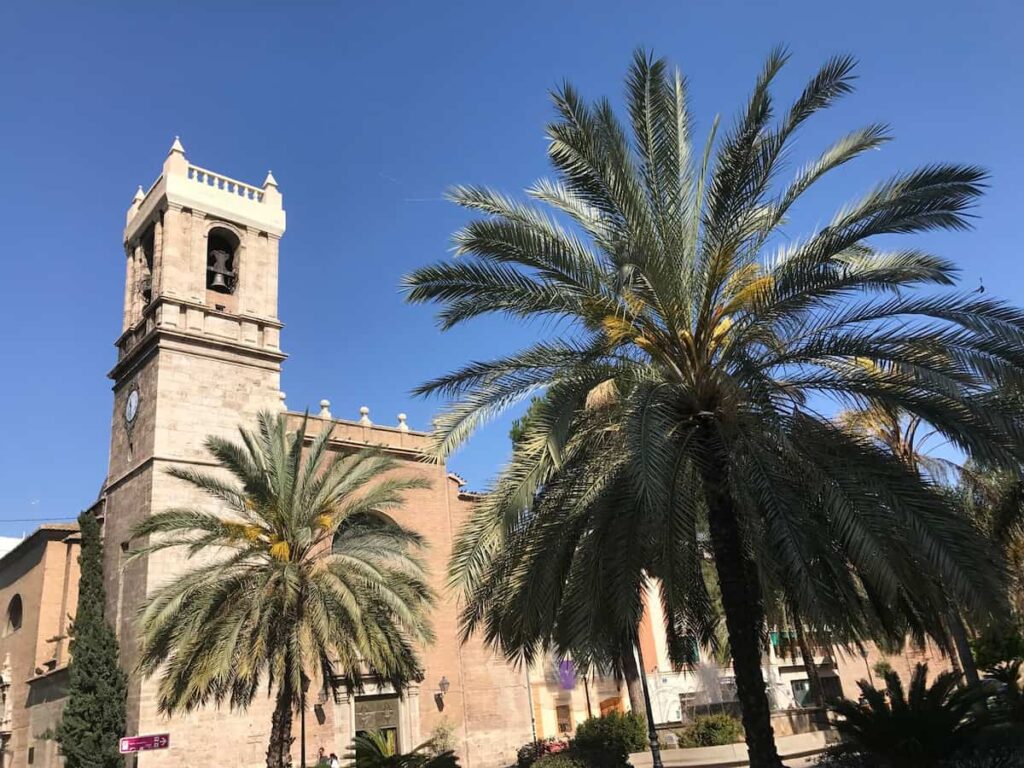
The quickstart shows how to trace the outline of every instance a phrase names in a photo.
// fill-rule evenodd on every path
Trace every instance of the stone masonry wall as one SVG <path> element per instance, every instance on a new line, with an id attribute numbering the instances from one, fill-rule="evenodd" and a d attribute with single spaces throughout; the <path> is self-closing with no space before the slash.
<path id="1" fill-rule="evenodd" d="M 211 506 L 210 500 L 166 472 L 172 465 L 211 469 L 213 460 L 202 444 L 209 435 L 236 438 L 239 424 L 253 425 L 257 411 L 278 405 L 279 375 L 274 366 L 259 367 L 220 353 L 202 354 L 203 350 L 166 348 L 158 355 L 156 388 L 153 399 L 159 404 L 153 419 L 153 460 L 138 478 L 108 498 L 108 537 L 119 546 L 107 548 L 111 557 L 118 556 L 127 542 L 130 529 L 142 516 L 174 506 Z M 208 764 L 212 744 L 230 744 L 231 764 L 256 767 L 265 761 L 266 740 L 273 703 L 260 697 L 246 714 L 211 707 L 192 714 L 167 718 L 159 713 L 156 678 L 143 681 L 133 674 L 129 700 L 129 734 L 171 732 L 171 749 L 139 755 L 138 766 L 153 767 Z M 191 565 L 183 552 L 167 551 L 131 566 L 115 589 L 121 596 L 119 609 L 123 660 L 127 669 L 133 669 L 137 661 L 136 615 L 146 596 Z"/>
<path id="2" fill-rule="evenodd" d="M 420 460 L 428 441 L 424 434 L 311 418 L 307 429 L 313 434 L 328 425 L 340 451 L 362 446 L 383 448 L 405 462 L 400 472 L 426 478 L 431 487 L 408 492 L 404 506 L 391 514 L 398 523 L 422 534 L 428 545 L 424 555 L 437 600 L 431 615 L 437 642 L 423 650 L 424 678 L 419 688 L 419 732 L 411 739 L 416 743 L 426 740 L 441 722 L 454 728 L 458 751 L 464 768 L 488 768 L 507 765 L 514 760 L 516 749 L 531 738 L 530 716 L 525 674 L 513 668 L 476 638 L 462 646 L 459 641 L 457 598 L 446 587 L 448 561 L 455 535 L 472 512 L 474 502 L 459 493 L 459 483 L 449 476 L 445 466 Z M 446 696 L 437 696 L 441 679 L 446 677 L 450 685 Z"/>

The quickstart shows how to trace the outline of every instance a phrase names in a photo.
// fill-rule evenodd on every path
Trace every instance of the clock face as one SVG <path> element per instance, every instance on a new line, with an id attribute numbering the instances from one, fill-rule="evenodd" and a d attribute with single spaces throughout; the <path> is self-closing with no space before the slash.
<path id="1" fill-rule="evenodd" d="M 138 389 L 133 389 L 128 396 L 125 404 L 124 417 L 127 424 L 132 424 L 137 415 L 139 403 L 139 393 Z"/>

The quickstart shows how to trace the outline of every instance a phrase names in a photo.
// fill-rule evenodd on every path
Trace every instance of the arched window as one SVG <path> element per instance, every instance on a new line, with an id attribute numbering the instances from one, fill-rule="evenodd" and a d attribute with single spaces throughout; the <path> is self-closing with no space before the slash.
<path id="1" fill-rule="evenodd" d="M 19 594 L 15 594 L 8 605 L 7 614 L 7 621 L 4 635 L 13 633 L 21 628 L 23 619 L 23 608 L 22 599 Z"/>
<path id="2" fill-rule="evenodd" d="M 152 290 L 155 247 L 155 225 L 150 225 L 143 236 L 140 243 L 142 248 L 143 260 L 139 286 L 144 302 L 148 304 L 152 299 Z"/>
<path id="3" fill-rule="evenodd" d="M 231 231 L 221 228 L 215 228 L 209 232 L 207 240 L 207 276 L 206 285 L 208 289 L 222 293 L 233 293 L 237 283 L 237 257 L 239 242 L 236 236 Z"/>

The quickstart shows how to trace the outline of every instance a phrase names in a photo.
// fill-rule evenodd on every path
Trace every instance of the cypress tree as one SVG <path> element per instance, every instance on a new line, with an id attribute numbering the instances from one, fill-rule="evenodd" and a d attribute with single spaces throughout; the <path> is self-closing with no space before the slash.
<path id="1" fill-rule="evenodd" d="M 99 522 L 88 512 L 83 512 L 78 519 L 81 535 L 79 595 L 76 614 L 71 627 L 71 653 L 69 698 L 57 731 L 57 739 L 64 755 L 66 768 L 124 768 L 124 758 L 118 751 L 120 739 L 125 733 L 127 677 L 119 665 L 117 636 L 104 617 L 105 594 L 102 567 L 102 547 Z"/>

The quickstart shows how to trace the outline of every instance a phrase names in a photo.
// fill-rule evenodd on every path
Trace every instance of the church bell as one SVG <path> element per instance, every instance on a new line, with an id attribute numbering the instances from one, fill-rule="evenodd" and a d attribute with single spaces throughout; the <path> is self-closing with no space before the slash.
<path id="1" fill-rule="evenodd" d="M 231 254 L 222 250 L 215 250 L 210 253 L 210 263 L 208 270 L 210 277 L 208 285 L 210 289 L 225 293 L 231 292 L 234 273 L 230 264 L 232 258 Z"/>

